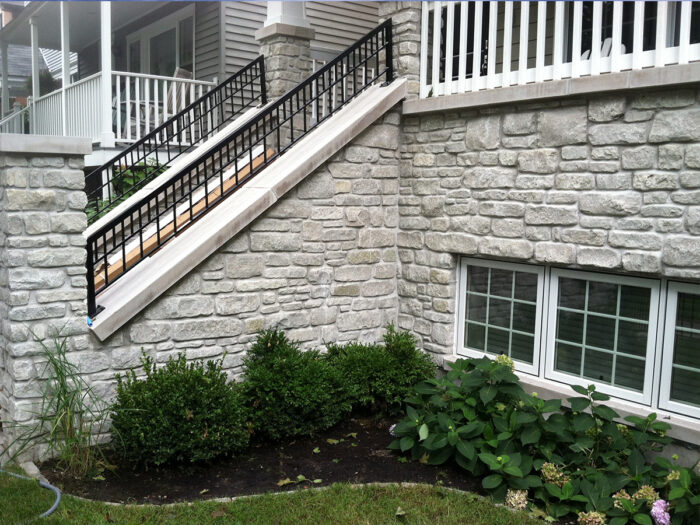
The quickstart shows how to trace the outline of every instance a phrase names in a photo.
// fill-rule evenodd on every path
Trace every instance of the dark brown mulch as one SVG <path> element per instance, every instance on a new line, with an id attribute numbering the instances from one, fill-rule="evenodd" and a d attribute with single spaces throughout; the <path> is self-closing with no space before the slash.
<path id="1" fill-rule="evenodd" d="M 166 468 L 146 471 L 134 470 L 128 465 L 118 463 L 115 472 L 105 471 L 103 481 L 89 480 L 79 481 L 61 476 L 49 462 L 41 466 L 43 474 L 66 493 L 92 499 L 115 502 L 156 504 L 253 494 L 294 489 L 309 486 L 322 486 L 337 482 L 365 483 L 370 482 L 414 482 L 436 484 L 471 491 L 481 491 L 481 482 L 454 465 L 431 466 L 412 461 L 407 462 L 399 461 L 400 456 L 386 449 L 392 439 L 387 428 L 392 422 L 358 417 L 349 419 L 330 430 L 311 438 L 305 438 L 283 444 L 264 445 L 251 448 L 246 455 L 237 458 L 219 460 L 209 465 L 192 468 L 188 471 Z M 320 483 L 305 482 L 280 486 L 278 482 L 287 478 L 295 481 L 300 474 L 311 480 L 321 479 Z M 334 444 L 328 443 L 329 439 L 339 441 Z"/>

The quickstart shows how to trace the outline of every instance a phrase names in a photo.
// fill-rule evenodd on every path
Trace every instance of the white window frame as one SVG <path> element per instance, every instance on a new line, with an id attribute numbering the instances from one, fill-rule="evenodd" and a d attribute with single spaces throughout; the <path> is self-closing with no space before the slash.
<path id="1" fill-rule="evenodd" d="M 552 268 L 550 272 L 548 302 L 546 347 L 545 352 L 545 369 L 544 378 L 570 385 L 574 384 L 586 387 L 591 384 L 595 385 L 597 390 L 618 398 L 649 406 L 652 404 L 655 367 L 654 355 L 657 344 L 657 329 L 660 311 L 659 305 L 661 282 L 658 280 L 600 273 Z M 642 393 L 631 390 L 554 370 L 559 281 L 559 277 L 567 277 L 589 281 L 605 282 L 620 285 L 626 285 L 650 288 L 650 306 L 648 324 L 645 374 Z"/>
<path id="2" fill-rule="evenodd" d="M 700 408 L 683 402 L 671 400 L 670 396 L 674 351 L 678 293 L 683 292 L 700 295 L 700 285 L 672 281 L 668 283 L 664 336 L 662 351 L 659 401 L 659 408 L 696 418 L 700 418 Z"/>
<path id="3" fill-rule="evenodd" d="M 196 33 L 195 22 L 195 5 L 190 5 L 178 10 L 163 18 L 131 33 L 126 37 L 127 45 L 126 49 L 127 61 L 127 71 L 131 69 L 129 50 L 130 44 L 138 40 L 141 42 L 140 47 L 141 73 L 150 74 L 150 39 L 168 30 L 175 29 L 176 34 L 175 43 L 175 50 L 176 68 L 180 67 L 179 45 L 180 43 L 180 22 L 192 16 L 192 73 L 194 79 L 194 73 L 196 69 L 195 38 Z"/>
<path id="4" fill-rule="evenodd" d="M 465 339 L 467 270 L 468 265 L 524 272 L 537 275 L 537 292 L 533 358 L 533 363 L 529 364 L 518 360 L 513 360 L 517 371 L 537 376 L 540 367 L 541 341 L 543 307 L 545 296 L 545 268 L 541 266 L 462 257 L 460 261 L 460 267 L 458 285 L 459 291 L 456 352 L 459 357 L 485 357 L 494 358 L 494 355 L 479 350 L 467 348 L 464 344 Z"/>

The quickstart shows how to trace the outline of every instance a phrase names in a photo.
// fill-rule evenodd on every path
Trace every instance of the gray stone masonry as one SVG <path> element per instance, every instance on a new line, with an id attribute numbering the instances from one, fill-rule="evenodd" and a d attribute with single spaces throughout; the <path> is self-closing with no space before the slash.
<path id="1" fill-rule="evenodd" d="M 407 99 L 417 98 L 419 94 L 420 45 L 421 3 L 417 2 L 405 1 L 401 2 L 378 2 L 380 22 L 392 17 L 392 25 L 394 48 L 394 64 L 395 76 L 406 78 L 408 82 L 408 94 Z"/>
<path id="2" fill-rule="evenodd" d="M 284 24 L 276 24 L 261 30 L 256 36 L 260 43 L 261 53 L 265 58 L 265 73 L 268 96 L 270 100 L 275 100 L 306 78 L 312 71 L 312 61 L 310 55 L 310 42 L 314 35 L 313 29 L 298 28 Z"/>
<path id="3" fill-rule="evenodd" d="M 398 250 L 401 270 L 399 284 L 400 326 L 421 335 L 424 348 L 441 355 L 453 352 L 456 302 L 456 268 L 459 255 L 533 263 L 693 281 L 700 281 L 700 107 L 697 89 L 670 88 L 655 92 L 631 92 L 541 103 L 527 103 L 402 118 L 402 131 Z"/>
<path id="4" fill-rule="evenodd" d="M 42 349 L 38 339 L 51 346 L 51 336 L 59 334 L 67 338 L 67 348 L 76 359 L 90 347 L 85 319 L 86 311 L 85 245 L 82 233 L 86 226 L 83 162 L 83 155 L 75 152 L 47 154 L 2 152 L 0 159 L 0 421 L 27 422 L 37 407 L 42 387 L 40 377 L 44 367 L 41 357 Z M 18 428 L 6 423 L 0 435 L 0 451 L 9 443 Z"/>

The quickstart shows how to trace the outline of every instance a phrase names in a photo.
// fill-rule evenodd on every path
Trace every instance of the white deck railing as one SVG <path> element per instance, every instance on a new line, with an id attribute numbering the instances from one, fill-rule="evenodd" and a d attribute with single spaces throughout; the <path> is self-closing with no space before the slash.
<path id="1" fill-rule="evenodd" d="M 688 63 L 700 59 L 700 43 L 691 38 L 691 12 L 696 2 L 656 2 L 546 1 L 531 2 L 477 1 L 473 2 L 423 2 L 421 31 L 420 94 L 421 98 L 587 76 L 592 76 L 628 70 Z M 692 35 L 697 35 L 700 28 L 693 27 Z"/>
<path id="2" fill-rule="evenodd" d="M 141 138 L 217 85 L 216 81 L 213 82 L 125 72 L 113 72 L 113 85 L 114 101 L 113 105 L 114 129 L 117 142 L 133 142 Z"/>
<path id="3" fill-rule="evenodd" d="M 112 128 L 117 142 L 127 143 L 136 141 L 185 107 L 197 98 L 217 85 L 215 81 L 204 81 L 125 72 L 112 72 Z M 0 121 L 0 133 L 23 133 L 88 137 L 98 143 L 102 129 L 101 114 L 102 95 L 101 90 L 102 78 L 99 72 L 66 87 L 50 93 L 30 102 L 28 106 L 10 114 Z M 30 122 L 28 127 L 24 125 L 25 118 Z"/>

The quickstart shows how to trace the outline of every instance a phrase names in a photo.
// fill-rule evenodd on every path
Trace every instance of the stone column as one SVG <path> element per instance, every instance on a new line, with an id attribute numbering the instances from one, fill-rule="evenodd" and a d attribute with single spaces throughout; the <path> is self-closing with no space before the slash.
<path id="1" fill-rule="evenodd" d="M 419 97 L 420 40 L 421 24 L 421 2 L 401 1 L 393 1 L 391 2 L 378 2 L 380 22 L 392 17 L 393 24 L 394 62 L 395 77 L 404 77 L 408 79 L 408 99 Z"/>
<path id="2" fill-rule="evenodd" d="M 261 52 L 265 58 L 265 65 L 267 85 L 267 93 L 270 100 L 275 100 L 308 76 L 312 71 L 312 64 L 310 54 L 310 43 L 315 34 L 305 16 L 304 2 L 268 2 L 268 15 L 264 27 L 256 32 L 255 36 L 261 46 Z"/>
<path id="3" fill-rule="evenodd" d="M 91 150 L 90 140 L 86 139 L 10 134 L 0 135 L 0 420 L 12 422 L 0 434 L 0 451 L 19 430 L 14 424 L 28 423 L 40 404 L 42 387 L 39 377 L 43 370 L 42 348 L 37 339 L 50 346 L 53 334 L 67 338 L 67 349 L 79 359 L 89 344 L 86 311 L 85 241 L 82 234 L 86 226 L 83 159 Z"/>

